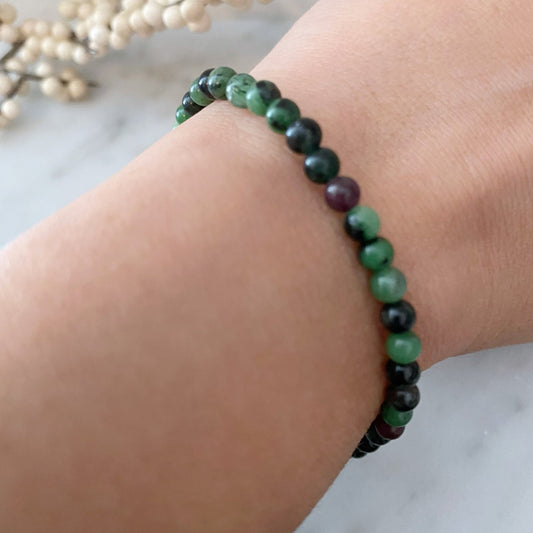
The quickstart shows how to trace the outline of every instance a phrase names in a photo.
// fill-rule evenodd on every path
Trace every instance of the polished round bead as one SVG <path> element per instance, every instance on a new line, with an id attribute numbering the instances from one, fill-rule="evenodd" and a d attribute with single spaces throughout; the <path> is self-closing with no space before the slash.
<path id="1" fill-rule="evenodd" d="M 410 386 L 403 385 L 401 386 L 392 386 L 387 389 L 386 396 L 386 401 L 392 405 L 397 410 L 403 412 L 412 410 L 419 404 L 420 398 L 420 393 L 418 388 L 416 385 Z"/>
<path id="2" fill-rule="evenodd" d="M 213 98 L 207 95 L 200 89 L 199 82 L 199 78 L 196 78 L 191 85 L 189 89 L 189 93 L 192 100 L 199 106 L 204 107 L 208 105 L 213 102 Z"/>
<path id="3" fill-rule="evenodd" d="M 399 411 L 390 404 L 388 402 L 384 402 L 381 408 L 381 414 L 385 422 L 391 426 L 397 427 L 407 425 L 412 418 L 414 412 L 413 410 L 407 411 Z"/>
<path id="4" fill-rule="evenodd" d="M 386 353 L 391 359 L 397 363 L 406 365 L 415 361 L 421 352 L 421 339 L 414 333 L 410 331 L 398 334 L 390 333 L 385 342 Z"/>
<path id="5" fill-rule="evenodd" d="M 379 237 L 374 240 L 366 243 L 361 246 L 358 257 L 361 264 L 366 268 L 373 271 L 377 271 L 391 265 L 394 257 L 394 251 L 390 242 L 386 239 Z"/>
<path id="6" fill-rule="evenodd" d="M 253 113 L 259 116 L 265 116 L 268 108 L 274 101 L 281 98 L 281 93 L 278 87 L 272 82 L 265 80 L 260 80 L 250 87 L 246 95 L 246 101 L 248 109 Z"/>
<path id="7" fill-rule="evenodd" d="M 329 207 L 337 211 L 345 212 L 356 206 L 358 204 L 360 197 L 360 189 L 358 184 L 353 179 L 346 177 L 337 176 L 330 180 L 325 187 L 325 199 Z"/>
<path id="8" fill-rule="evenodd" d="M 328 148 L 320 148 L 306 156 L 304 163 L 304 169 L 305 173 L 310 180 L 316 183 L 326 183 L 338 174 L 340 167 L 340 162 L 338 157 L 335 152 Z"/>
<path id="9" fill-rule="evenodd" d="M 300 118 L 300 111 L 296 103 L 291 100 L 284 98 L 280 98 L 271 103 L 268 107 L 265 115 L 268 124 L 272 130 L 278 133 L 285 133 L 289 125 Z"/>
<path id="10" fill-rule="evenodd" d="M 384 305 L 381 312 L 381 320 L 386 329 L 387 329 L 393 333 L 402 333 L 411 330 L 416 321 L 416 312 L 410 303 L 404 300 L 401 300 L 397 302 Z"/>
<path id="11" fill-rule="evenodd" d="M 232 68 L 223 66 L 213 69 L 209 75 L 207 82 L 207 87 L 211 95 L 216 99 L 225 100 L 226 98 L 226 88 L 229 81 L 233 76 L 237 74 Z"/>
<path id="12" fill-rule="evenodd" d="M 285 133 L 287 143 L 290 149 L 297 153 L 310 154 L 318 149 L 322 138 L 322 133 L 319 124 L 314 120 L 310 118 L 301 118 L 290 125 Z"/>
<path id="13" fill-rule="evenodd" d="M 198 79 L 198 87 L 203 94 L 212 101 L 214 98 L 209 91 L 207 83 L 208 83 L 208 80 L 209 76 L 214 69 L 213 68 L 209 68 L 201 73 Z"/>
<path id="14" fill-rule="evenodd" d="M 380 446 L 373 443 L 368 439 L 365 434 L 356 448 L 366 453 L 370 453 L 374 452 L 378 450 Z"/>
<path id="15" fill-rule="evenodd" d="M 405 365 L 399 364 L 389 358 L 386 365 L 386 375 L 391 384 L 396 385 L 413 385 L 418 382 L 420 375 L 420 367 L 416 361 Z"/>
<path id="16" fill-rule="evenodd" d="M 381 414 L 374 420 L 373 425 L 380 436 L 386 439 L 393 440 L 399 438 L 403 433 L 406 427 L 402 426 L 393 426 L 387 423 L 384 419 Z"/>
<path id="17" fill-rule="evenodd" d="M 233 106 L 240 108 L 247 108 L 246 96 L 248 91 L 255 82 L 255 79 L 249 74 L 242 73 L 234 76 L 230 79 L 226 87 L 226 97 Z"/>
<path id="18" fill-rule="evenodd" d="M 352 454 L 352 457 L 355 458 L 361 458 L 366 456 L 367 454 L 367 453 L 362 451 L 358 448 L 356 448 Z"/>
<path id="19" fill-rule="evenodd" d="M 177 108 L 176 113 L 176 122 L 178 125 L 184 123 L 189 117 L 190 119 L 190 115 L 184 110 L 182 105 L 181 105 Z"/>
<path id="20" fill-rule="evenodd" d="M 197 113 L 203 109 L 204 108 L 193 101 L 189 92 L 188 92 L 183 96 L 182 103 L 183 109 L 191 116 Z"/>
<path id="21" fill-rule="evenodd" d="M 348 211 L 345 218 L 344 228 L 347 234 L 353 239 L 362 243 L 372 240 L 376 238 L 380 227 L 380 220 L 376 212 L 371 207 L 360 205 L 358 205 Z"/>
<path id="22" fill-rule="evenodd" d="M 385 303 L 392 303 L 400 300 L 406 292 L 407 287 L 406 280 L 402 272 L 394 267 L 390 266 L 382 269 L 374 273 L 371 278 L 370 283 L 371 292 L 378 301 Z"/>
<path id="23" fill-rule="evenodd" d="M 384 445 L 391 440 L 380 435 L 376 428 L 374 423 L 372 423 L 365 435 L 368 440 L 375 445 L 380 446 Z"/>

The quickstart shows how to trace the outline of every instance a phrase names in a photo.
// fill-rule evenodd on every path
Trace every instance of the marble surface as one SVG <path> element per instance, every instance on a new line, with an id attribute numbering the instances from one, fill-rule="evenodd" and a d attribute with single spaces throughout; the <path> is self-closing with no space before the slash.
<path id="1" fill-rule="evenodd" d="M 297 533 L 478 533 L 526 533 L 532 531 L 533 515 L 533 391 L 533 346 L 524 345 L 467 355 L 443 362 L 425 373 L 420 385 L 423 400 L 406 434 L 400 440 L 361 461 L 350 461 L 322 500 L 300 527 Z M 171 128 L 174 104 L 197 72 L 204 65 L 226 63 L 228 56 L 239 69 L 248 70 L 272 47 L 314 0 L 278 0 L 269 6 L 256 6 L 252 11 L 234 16 L 229 9 L 220 14 L 210 34 L 194 35 L 186 32 L 162 33 L 145 42 L 139 38 L 126 52 L 117 53 L 83 68 L 88 77 L 102 84 L 90 100 L 77 104 L 59 104 L 34 94 L 24 102 L 22 115 L 15 126 L 0 135 L 0 152 L 3 172 L 0 182 L 0 245 L 7 242 L 122 167 Z M 55 1 L 14 0 L 22 14 L 35 13 L 53 18 Z"/>

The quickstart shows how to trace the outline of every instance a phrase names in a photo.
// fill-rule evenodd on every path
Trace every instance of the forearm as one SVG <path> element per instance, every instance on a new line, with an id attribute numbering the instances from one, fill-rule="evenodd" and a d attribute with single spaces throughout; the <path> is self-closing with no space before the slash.
<path id="1" fill-rule="evenodd" d="M 0 525 L 7 531 L 100 531 L 281 532 L 293 530 L 332 482 L 377 411 L 384 393 L 382 332 L 378 321 L 379 305 L 368 295 L 367 276 L 356 260 L 356 248 L 343 233 L 341 219 L 325 207 L 321 188 L 304 179 L 300 162 L 258 117 L 217 102 L 155 145 L 115 177 L 42 223 L 3 251 L 0 270 L 2 341 L 0 377 L 4 400 L 0 404 L 0 443 L 5 463 L 0 482 Z M 457 245 L 457 233 L 448 235 L 436 213 L 435 196 L 404 177 L 419 174 L 423 160 L 398 165 L 409 151 L 395 121 L 388 128 L 372 101 L 370 71 L 339 74 L 347 62 L 333 63 L 334 54 L 298 28 L 253 73 L 273 80 L 325 129 L 324 144 L 338 150 L 344 172 L 359 179 L 364 200 L 381 214 L 384 235 L 396 245 L 396 264 L 408 275 L 408 298 L 420 313 L 416 329 L 425 346 L 420 360 L 423 368 L 470 345 L 479 330 L 477 322 L 485 307 L 479 276 L 461 267 L 465 252 L 475 259 L 480 252 L 469 240 Z M 330 33 L 347 35 L 342 10 L 331 21 Z M 361 58 L 350 57 L 350 69 L 364 68 L 364 43 L 358 42 Z M 322 78 L 313 78 L 314 66 L 329 64 Z M 439 164 L 434 175 L 447 175 L 452 170 Z M 474 305 L 464 310 L 464 298 Z M 356 98 L 352 112 L 346 107 Z"/>

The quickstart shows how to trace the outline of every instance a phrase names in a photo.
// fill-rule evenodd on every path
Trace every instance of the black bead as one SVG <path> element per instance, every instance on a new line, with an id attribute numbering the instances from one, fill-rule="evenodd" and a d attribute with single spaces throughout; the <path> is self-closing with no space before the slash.
<path id="1" fill-rule="evenodd" d="M 379 449 L 380 446 L 375 444 L 370 441 L 369 440 L 365 434 L 361 440 L 358 445 L 357 448 L 361 451 L 365 452 L 366 453 L 370 453 L 374 452 Z"/>
<path id="2" fill-rule="evenodd" d="M 292 123 L 286 131 L 286 140 L 288 145 L 294 152 L 308 154 L 318 149 L 322 138 L 321 128 L 317 122 L 310 118 L 302 118 Z"/>
<path id="3" fill-rule="evenodd" d="M 356 448 L 352 454 L 352 457 L 355 458 L 361 458 L 367 455 L 367 453 L 362 451 L 358 448 Z"/>
<path id="4" fill-rule="evenodd" d="M 304 170 L 308 178 L 315 183 L 326 183 L 338 174 L 340 167 L 340 162 L 338 157 L 335 152 L 327 148 L 320 148 L 307 155 L 305 159 L 304 166 Z"/>
<path id="5" fill-rule="evenodd" d="M 380 435 L 377 431 L 374 424 L 371 424 L 370 428 L 368 429 L 366 434 L 365 435 L 368 440 L 375 445 L 378 446 L 384 445 L 390 441 L 390 439 L 385 438 Z"/>
<path id="6" fill-rule="evenodd" d="M 404 300 L 393 303 L 385 304 L 382 309 L 381 314 L 381 321 L 386 328 L 393 333 L 400 333 L 408 331 L 413 327 L 416 321 L 416 312 L 410 303 Z"/>
<path id="7" fill-rule="evenodd" d="M 412 363 L 404 365 L 397 363 L 392 360 L 388 360 L 386 367 L 386 375 L 391 384 L 396 385 L 413 385 L 418 382 L 420 375 L 420 367 L 416 361 Z"/>
<path id="8" fill-rule="evenodd" d="M 198 80 L 198 86 L 202 93 L 208 97 L 212 99 L 214 99 L 214 98 L 211 94 L 208 89 L 207 82 L 209 75 L 214 69 L 215 68 L 212 68 L 205 70 L 200 76 Z"/>
<path id="9" fill-rule="evenodd" d="M 192 116 L 197 113 L 203 109 L 203 107 L 195 103 L 190 96 L 190 92 L 187 92 L 184 96 L 182 100 L 182 106 L 183 108 L 188 114 Z"/>
<path id="10" fill-rule="evenodd" d="M 399 386 L 392 386 L 387 389 L 386 396 L 386 401 L 392 405 L 397 410 L 401 412 L 409 411 L 415 408 L 419 404 L 420 398 L 419 388 L 415 385 L 401 385 Z"/>

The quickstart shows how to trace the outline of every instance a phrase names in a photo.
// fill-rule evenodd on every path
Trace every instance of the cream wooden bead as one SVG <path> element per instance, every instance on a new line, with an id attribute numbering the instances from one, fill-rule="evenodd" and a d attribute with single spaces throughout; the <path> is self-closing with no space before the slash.
<path id="1" fill-rule="evenodd" d="M 0 96 L 4 96 L 9 93 L 13 86 L 13 83 L 11 79 L 6 73 L 0 72 Z"/>
<path id="2" fill-rule="evenodd" d="M 76 18 L 78 13 L 78 7 L 77 3 L 70 0 L 64 0 L 58 5 L 59 14 L 64 18 L 68 20 L 72 20 Z"/>
<path id="3" fill-rule="evenodd" d="M 116 50 L 120 50 L 125 49 L 128 45 L 130 41 L 130 37 L 125 37 L 114 32 L 110 33 L 110 38 L 109 43 L 112 48 Z"/>
<path id="4" fill-rule="evenodd" d="M 122 12 L 113 17 L 111 21 L 111 28 L 114 33 L 123 37 L 128 37 L 132 34 L 132 30 L 129 24 L 129 17 L 126 13 Z"/>
<path id="5" fill-rule="evenodd" d="M 19 115 L 20 111 L 20 107 L 18 102 L 12 99 L 5 99 L 0 108 L 1 114 L 9 120 L 14 120 Z"/>
<path id="6" fill-rule="evenodd" d="M 41 20 L 37 20 L 39 21 L 36 21 L 33 29 L 33 33 L 37 36 L 39 37 L 43 37 L 47 36 L 50 32 L 50 25 L 48 22 Z"/>
<path id="7" fill-rule="evenodd" d="M 14 6 L 10 4 L 6 3 L 2 3 L 0 6 L 0 19 L 2 23 L 7 24 L 11 24 L 16 20 L 17 16 L 17 12 Z"/>
<path id="8" fill-rule="evenodd" d="M 130 26 L 135 33 L 142 37 L 148 37 L 153 32 L 153 28 L 148 24 L 143 15 L 142 10 L 136 9 L 130 16 L 129 20 Z"/>
<path id="9" fill-rule="evenodd" d="M 89 53 L 85 48 L 85 47 L 81 45 L 77 45 L 79 46 L 76 46 L 73 52 L 73 60 L 76 64 L 83 65 L 87 64 L 90 60 L 91 57 Z"/>
<path id="10" fill-rule="evenodd" d="M 112 9 L 97 8 L 93 15 L 94 21 L 97 25 L 108 25 L 112 19 L 114 14 Z"/>
<path id="11" fill-rule="evenodd" d="M 87 24 L 86 21 L 81 21 L 76 24 L 75 29 L 75 34 L 78 39 L 83 40 L 87 38 L 89 29 Z"/>
<path id="12" fill-rule="evenodd" d="M 66 61 L 72 60 L 72 57 L 75 45 L 69 41 L 62 41 L 57 44 L 56 53 L 57 57 L 61 60 Z"/>
<path id="13" fill-rule="evenodd" d="M 57 40 L 50 36 L 48 36 L 43 38 L 41 42 L 41 49 L 44 56 L 52 58 L 56 56 L 56 52 L 58 43 Z"/>
<path id="14" fill-rule="evenodd" d="M 19 37 L 19 29 L 15 27 L 10 24 L 2 24 L 0 27 L 0 41 L 3 41 L 7 43 L 12 44 L 18 41 Z"/>
<path id="15" fill-rule="evenodd" d="M 79 78 L 76 78 L 69 82 L 67 87 L 69 96 L 74 100 L 81 100 L 87 93 L 88 89 L 87 85 L 85 81 Z"/>
<path id="16" fill-rule="evenodd" d="M 89 2 L 85 2 L 81 4 L 80 4 L 78 8 L 78 10 L 77 17 L 82 20 L 86 20 L 87 18 L 91 16 L 94 10 L 94 6 Z"/>
<path id="17" fill-rule="evenodd" d="M 20 32 L 24 37 L 28 37 L 32 35 L 34 30 L 35 23 L 35 19 L 26 19 L 22 24 L 20 28 Z"/>
<path id="18" fill-rule="evenodd" d="M 51 31 L 51 35 L 55 38 L 59 40 L 63 40 L 69 38 L 71 34 L 71 29 L 69 25 L 64 22 L 57 22 L 52 25 Z"/>
<path id="19" fill-rule="evenodd" d="M 40 54 L 41 50 L 41 40 L 39 37 L 32 35 L 26 39 L 25 44 L 24 46 L 30 50 L 37 54 Z"/>
<path id="20" fill-rule="evenodd" d="M 181 28 L 185 26 L 186 22 L 181 14 L 180 7 L 179 5 L 175 5 L 166 8 L 163 13 L 163 21 L 166 27 L 170 29 L 177 29 Z"/>
<path id="21" fill-rule="evenodd" d="M 50 63 L 49 63 L 45 61 L 40 61 L 37 65 L 35 69 L 35 74 L 38 76 L 45 78 L 51 76 L 53 73 L 53 68 Z"/>
<path id="22" fill-rule="evenodd" d="M 156 29 L 160 30 L 164 28 L 164 24 L 162 18 L 163 13 L 164 9 L 161 5 L 154 1 L 149 1 L 142 9 L 143 16 L 147 23 Z"/>
<path id="23" fill-rule="evenodd" d="M 17 55 L 18 58 L 24 63 L 32 63 L 38 58 L 39 54 L 34 52 L 26 46 L 23 46 L 19 51 Z"/>
<path id="24" fill-rule="evenodd" d="M 187 24 L 188 28 L 191 32 L 199 33 L 208 31 L 211 26 L 211 19 L 207 12 L 204 12 L 204 15 L 201 20 L 195 22 L 191 22 Z"/>
<path id="25" fill-rule="evenodd" d="M 122 0 L 122 7 L 126 10 L 134 10 L 140 8 L 144 5 L 144 0 Z"/>
<path id="26" fill-rule="evenodd" d="M 88 35 L 90 43 L 93 44 L 93 43 L 98 47 L 102 47 L 106 46 L 109 42 L 110 30 L 106 26 L 102 25 L 96 25 L 91 28 Z"/>
<path id="27" fill-rule="evenodd" d="M 43 94 L 50 97 L 56 97 L 62 89 L 63 85 L 59 79 L 55 77 L 48 77 L 41 81 L 40 88 Z"/>
<path id="28" fill-rule="evenodd" d="M 203 0 L 184 0 L 180 6 L 180 10 L 181 14 L 187 23 L 198 22 L 204 18 L 205 13 L 205 9 Z"/>

